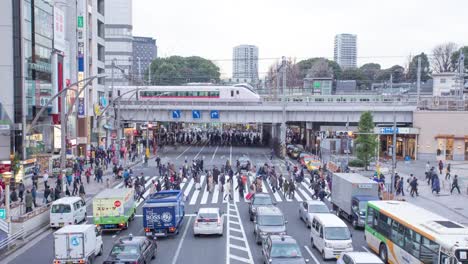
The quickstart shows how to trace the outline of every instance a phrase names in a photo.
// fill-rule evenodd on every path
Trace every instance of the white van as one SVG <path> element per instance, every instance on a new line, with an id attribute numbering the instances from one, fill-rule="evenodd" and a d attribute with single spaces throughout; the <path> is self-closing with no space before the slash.
<path id="1" fill-rule="evenodd" d="M 353 250 L 352 240 L 350 231 L 344 221 L 334 214 L 317 214 L 313 217 L 310 236 L 312 248 L 316 248 L 321 253 L 323 260 L 327 259 L 338 258 L 342 252 L 354 251 Z"/>
<path id="2" fill-rule="evenodd" d="M 79 224 L 77 223 L 85 222 L 87 216 L 85 203 L 83 199 L 79 197 L 65 197 L 60 199 L 53 202 L 50 208 L 50 226 L 53 228 L 59 228 L 68 225 Z"/>

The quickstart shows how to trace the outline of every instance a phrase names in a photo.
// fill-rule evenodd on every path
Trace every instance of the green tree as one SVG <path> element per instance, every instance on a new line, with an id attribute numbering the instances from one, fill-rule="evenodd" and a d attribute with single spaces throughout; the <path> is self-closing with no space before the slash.
<path id="1" fill-rule="evenodd" d="M 357 158 L 363 162 L 366 169 L 371 161 L 375 154 L 375 150 L 377 145 L 376 139 L 376 135 L 372 133 L 374 133 L 374 126 L 373 117 L 371 112 L 367 111 L 362 113 L 360 118 L 356 142 L 356 148 Z"/>
<path id="2" fill-rule="evenodd" d="M 218 82 L 220 77 L 220 69 L 212 61 L 196 56 L 188 57 L 172 56 L 165 58 L 158 58 L 153 61 L 150 66 L 151 76 L 151 84 L 156 85 L 179 85 L 190 82 Z"/>
<path id="3" fill-rule="evenodd" d="M 312 67 L 317 61 L 322 60 L 328 63 L 328 66 L 332 69 L 333 73 L 333 77 L 337 79 L 340 79 L 342 71 L 341 67 L 334 61 L 329 60 L 324 58 L 312 58 L 304 60 L 298 62 L 297 65 L 298 69 L 302 76 L 302 78 L 305 78 L 309 71 Z"/>
<path id="4" fill-rule="evenodd" d="M 429 60 L 426 54 L 422 53 L 412 58 L 411 62 L 409 63 L 407 75 L 407 80 L 412 82 L 416 82 L 417 81 L 418 61 L 419 56 L 421 59 L 421 81 L 425 82 L 426 81 L 430 79 L 430 65 Z"/>
<path id="5" fill-rule="evenodd" d="M 465 73 L 468 73 L 468 46 L 464 46 L 459 50 L 454 52 L 451 57 L 452 64 L 454 68 L 454 69 L 458 69 L 460 56 L 460 51 L 462 51 L 464 55 L 464 61 Z"/>
<path id="6" fill-rule="evenodd" d="M 368 63 L 361 66 L 360 69 L 369 81 L 374 82 L 379 74 L 381 70 L 381 65 L 376 63 Z"/>
<path id="7" fill-rule="evenodd" d="M 406 81 L 405 70 L 405 68 L 399 65 L 395 65 L 391 67 L 391 68 L 383 70 L 380 72 L 376 79 L 378 81 L 390 81 L 392 75 L 392 79 L 393 83 L 398 83 Z"/>

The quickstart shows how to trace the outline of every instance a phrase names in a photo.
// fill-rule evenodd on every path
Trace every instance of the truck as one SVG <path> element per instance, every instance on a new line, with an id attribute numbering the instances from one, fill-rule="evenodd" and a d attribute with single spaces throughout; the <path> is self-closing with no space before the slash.
<path id="1" fill-rule="evenodd" d="M 143 225 L 146 236 L 152 238 L 163 237 L 178 234 L 182 224 L 185 213 L 184 193 L 180 190 L 164 190 L 150 195 L 145 202 L 142 209 L 143 213 Z"/>
<path id="2" fill-rule="evenodd" d="M 94 225 L 90 224 L 86 224 L 84 225 L 68 225 L 54 232 L 54 263 L 92 263 L 95 257 L 103 254 L 103 243 L 100 229 Z"/>
<path id="3" fill-rule="evenodd" d="M 359 227 L 364 227 L 365 223 L 367 201 L 379 200 L 378 191 L 378 183 L 368 178 L 357 173 L 334 173 L 332 176 L 332 180 L 331 203 L 335 212 L 338 216 L 342 216 L 352 223 L 352 224 L 355 229 Z"/>
<path id="4" fill-rule="evenodd" d="M 93 222 L 104 230 L 118 230 L 127 229 L 130 221 L 134 220 L 136 209 L 136 205 L 134 197 L 134 189 L 130 188 L 124 188 L 120 189 L 105 189 L 93 198 Z"/>

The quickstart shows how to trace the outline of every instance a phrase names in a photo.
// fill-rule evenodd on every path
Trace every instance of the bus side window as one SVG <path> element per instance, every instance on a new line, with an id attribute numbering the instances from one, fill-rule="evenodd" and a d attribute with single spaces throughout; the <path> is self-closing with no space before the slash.
<path id="1" fill-rule="evenodd" d="M 367 225 L 374 227 L 374 225 L 376 225 L 377 224 L 375 220 L 374 213 L 374 209 L 370 207 L 368 207 L 367 210 L 367 216 L 366 221 Z"/>

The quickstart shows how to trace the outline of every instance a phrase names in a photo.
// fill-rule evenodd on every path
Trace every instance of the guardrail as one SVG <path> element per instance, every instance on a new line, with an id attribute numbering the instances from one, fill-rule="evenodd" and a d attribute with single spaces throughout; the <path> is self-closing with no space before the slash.
<path id="1" fill-rule="evenodd" d="M 16 240 L 24 238 L 25 232 L 23 228 L 22 228 L 13 234 L 8 236 L 8 238 L 2 241 L 0 241 L 0 250 L 2 250 L 11 246 Z"/>
<path id="2" fill-rule="evenodd" d="M 2 230 L 2 231 L 7 233 L 8 235 L 10 230 L 9 226 L 9 223 L 1 219 L 0 220 L 0 230 Z"/>

